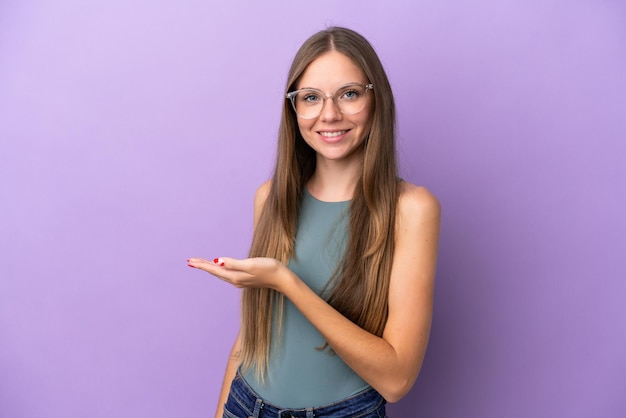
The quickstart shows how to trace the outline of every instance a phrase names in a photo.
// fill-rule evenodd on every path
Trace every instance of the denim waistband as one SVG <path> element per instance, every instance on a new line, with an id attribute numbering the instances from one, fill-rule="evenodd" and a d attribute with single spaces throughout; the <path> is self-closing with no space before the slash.
<path id="1" fill-rule="evenodd" d="M 236 402 L 238 407 L 242 407 L 247 415 L 256 418 L 288 418 L 357 417 L 385 417 L 384 407 L 386 401 L 376 390 L 370 387 L 350 397 L 329 405 L 306 408 L 284 408 L 263 400 L 247 383 L 238 371 L 231 386 L 229 397 L 226 406 L 231 402 Z"/>

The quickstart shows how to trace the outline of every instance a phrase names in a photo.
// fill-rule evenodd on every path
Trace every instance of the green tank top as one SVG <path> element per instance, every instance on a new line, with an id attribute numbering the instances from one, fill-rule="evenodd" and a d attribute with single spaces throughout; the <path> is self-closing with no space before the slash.
<path id="1" fill-rule="evenodd" d="M 245 381 L 264 399 L 277 406 L 288 408 L 302 408 L 326 405 L 344 399 L 370 387 L 335 354 L 328 349 L 318 350 L 326 343 L 323 337 L 289 300 L 285 298 L 282 341 L 278 341 L 278 333 L 274 333 L 270 355 L 268 373 L 263 384 L 258 380 L 252 366 L 244 374 Z M 343 254 L 347 238 L 350 202 L 324 202 L 316 199 L 305 189 L 299 216 L 295 247 L 295 256 L 290 260 L 288 267 L 313 290 L 319 295 L 327 284 Z"/>

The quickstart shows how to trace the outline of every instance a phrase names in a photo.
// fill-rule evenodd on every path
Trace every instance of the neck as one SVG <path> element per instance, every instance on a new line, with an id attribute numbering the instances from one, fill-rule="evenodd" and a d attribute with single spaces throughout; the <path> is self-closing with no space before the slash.
<path id="1" fill-rule="evenodd" d="M 333 202 L 351 200 L 362 170 L 362 158 L 360 157 L 347 160 L 335 161 L 319 158 L 317 159 L 316 168 L 314 174 L 308 182 L 307 187 L 310 193 L 319 200 Z"/>

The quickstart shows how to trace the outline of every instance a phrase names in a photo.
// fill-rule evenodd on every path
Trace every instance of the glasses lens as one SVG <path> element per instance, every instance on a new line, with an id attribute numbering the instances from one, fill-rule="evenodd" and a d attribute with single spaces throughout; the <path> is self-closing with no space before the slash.
<path id="1" fill-rule="evenodd" d="M 350 115 L 360 112 L 365 106 L 367 89 L 359 85 L 348 85 L 338 89 L 333 96 L 335 104 L 342 113 Z M 325 98 L 320 91 L 312 89 L 302 89 L 292 98 L 293 108 L 300 117 L 310 119 L 318 117 L 320 114 L 324 105 Z"/>
<path id="2" fill-rule="evenodd" d="M 297 92 L 292 101 L 295 110 L 298 115 L 304 118 L 316 118 L 320 113 L 324 102 L 324 98 L 319 91 L 305 89 Z"/>
<path id="3" fill-rule="evenodd" d="M 363 86 L 354 85 L 352 86 L 347 86 L 339 89 L 335 94 L 336 102 L 342 113 L 350 115 L 358 113 L 364 108 L 366 101 L 366 90 Z"/>

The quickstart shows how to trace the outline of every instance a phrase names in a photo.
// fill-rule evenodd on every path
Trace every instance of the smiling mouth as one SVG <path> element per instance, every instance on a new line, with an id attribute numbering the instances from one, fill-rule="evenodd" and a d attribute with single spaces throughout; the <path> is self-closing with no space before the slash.
<path id="1" fill-rule="evenodd" d="M 344 130 L 340 131 L 334 131 L 330 132 L 326 131 L 320 131 L 319 134 L 325 137 L 330 138 L 337 137 L 342 135 L 349 131 L 347 130 Z"/>

